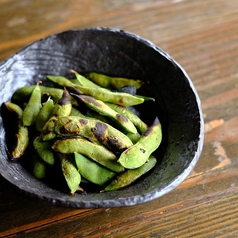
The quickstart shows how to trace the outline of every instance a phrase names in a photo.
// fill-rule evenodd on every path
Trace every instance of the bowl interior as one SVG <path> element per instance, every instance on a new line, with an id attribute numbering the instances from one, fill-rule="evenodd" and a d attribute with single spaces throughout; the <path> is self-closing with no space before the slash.
<path id="1" fill-rule="evenodd" d="M 73 69 L 81 73 L 95 71 L 113 76 L 120 76 L 144 80 L 146 84 L 137 93 L 154 97 L 156 102 L 146 102 L 146 106 L 139 107 L 142 119 L 150 125 L 157 115 L 161 122 L 163 130 L 163 141 L 156 153 L 158 162 L 153 171 L 131 186 L 119 191 L 103 193 L 89 193 L 85 195 L 78 194 L 71 196 L 53 188 L 32 177 L 20 164 L 12 162 L 8 159 L 5 140 L 5 129 L 0 116 L 0 173 L 2 178 L 14 188 L 31 197 L 55 204 L 71 207 L 110 207 L 132 205 L 148 201 L 159 197 L 169 192 L 186 178 L 196 164 L 201 152 L 203 141 L 203 122 L 199 99 L 191 81 L 181 67 L 164 52 L 150 42 L 130 33 L 114 29 L 95 28 L 93 29 L 73 30 L 50 36 L 29 45 L 5 61 L 0 66 L 0 78 L 1 82 L 0 95 L 0 104 L 11 99 L 13 92 L 18 88 L 29 84 L 33 84 L 40 80 L 44 81 L 46 74 L 70 76 L 69 69 Z"/>

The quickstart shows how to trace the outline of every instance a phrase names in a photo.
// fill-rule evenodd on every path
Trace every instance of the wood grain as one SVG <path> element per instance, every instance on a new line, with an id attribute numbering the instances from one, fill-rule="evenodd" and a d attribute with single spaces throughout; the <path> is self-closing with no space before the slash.
<path id="1" fill-rule="evenodd" d="M 185 0 L 160 0 L 156 1 L 132 0 L 121 1 L 111 0 L 100 0 L 96 1 L 88 0 L 34 1 L 0 0 L 0 17 L 1 21 L 0 36 L 0 62 L 26 45 L 50 34 L 70 29 L 100 26 L 118 28 L 135 33 L 153 42 L 172 56 L 185 69 L 192 80 L 201 98 L 206 130 L 204 147 L 200 160 L 188 178 L 178 187 L 170 193 L 159 199 L 143 204 L 130 207 L 107 209 L 69 209 L 49 206 L 38 202 L 29 200 L 11 191 L 0 181 L 0 237 L 149 237 L 176 237 L 180 238 L 189 237 L 238 237 L 238 218 L 237 214 L 238 206 L 238 157 L 237 153 L 238 143 L 238 47 L 238 1 L 228 0 L 209 0 L 205 1 Z"/>

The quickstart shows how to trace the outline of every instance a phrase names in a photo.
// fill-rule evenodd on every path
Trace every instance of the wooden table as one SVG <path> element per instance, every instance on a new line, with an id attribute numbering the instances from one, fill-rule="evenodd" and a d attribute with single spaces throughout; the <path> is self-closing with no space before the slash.
<path id="1" fill-rule="evenodd" d="M 46 1 L 8 0 L 0 0 L 0 17 L 1 21 L 0 36 L 0 62 L 30 42 L 57 32 L 75 28 L 81 28 L 98 26 L 118 28 L 135 33 L 150 40 L 167 52 L 186 70 L 193 82 L 201 99 L 205 123 L 205 137 L 204 148 L 200 159 L 190 176 L 178 188 L 159 199 L 144 204 L 128 207 L 105 209 L 73 209 L 44 205 L 36 201 L 28 200 L 10 191 L 0 183 L 0 237 L 68 237 L 176 237 L 180 238 L 189 237 L 238 237 L 238 88 L 238 1 L 232 0 L 208 0 L 204 1 L 188 0 L 127 0 L 123 1 L 113 0 L 52 0 Z"/>

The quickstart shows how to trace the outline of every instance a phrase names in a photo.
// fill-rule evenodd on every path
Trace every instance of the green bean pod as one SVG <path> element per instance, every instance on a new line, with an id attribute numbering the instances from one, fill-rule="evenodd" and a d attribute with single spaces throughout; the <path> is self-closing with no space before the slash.
<path id="1" fill-rule="evenodd" d="M 42 141 L 38 135 L 34 140 L 33 143 L 33 145 L 37 153 L 41 159 L 47 163 L 47 164 L 52 165 L 55 163 L 55 157 L 53 152 L 51 148 L 51 144 L 47 141 Z"/>
<path id="2" fill-rule="evenodd" d="M 119 89 L 125 86 L 131 85 L 136 87 L 137 89 L 141 87 L 144 83 L 143 81 L 139 80 L 125 78 L 119 77 L 110 77 L 110 76 L 94 72 L 91 72 L 86 75 L 86 77 L 87 77 L 95 83 L 103 87 L 111 89 Z"/>
<path id="3" fill-rule="evenodd" d="M 113 109 L 115 111 L 119 113 L 127 118 L 136 126 L 138 130 L 142 133 L 147 130 L 148 127 L 147 124 L 142 121 L 136 114 L 132 112 L 129 108 L 114 104 L 108 103 L 106 104 Z"/>
<path id="4" fill-rule="evenodd" d="M 24 127 L 25 126 L 31 126 L 34 124 L 35 124 L 37 117 L 42 106 L 41 103 L 41 91 L 39 85 L 39 83 L 37 83 L 33 91 L 32 92 L 28 102 L 24 110 L 23 111 L 22 119 Z"/>
<path id="5" fill-rule="evenodd" d="M 60 160 L 61 162 L 61 166 L 62 172 L 71 194 L 73 195 L 75 192 L 79 190 L 79 186 L 81 181 L 81 176 L 77 169 L 71 160 L 67 155 L 59 154 Z"/>
<path id="6" fill-rule="evenodd" d="M 79 135 L 85 137 L 90 140 L 96 143 L 102 144 L 114 151 L 121 152 L 126 149 L 133 145 L 130 139 L 124 134 L 115 128 L 106 123 L 97 120 L 92 118 L 88 118 L 77 116 L 70 116 L 68 117 L 62 117 L 58 119 L 55 123 L 54 129 L 56 134 L 62 136 L 66 136 Z"/>
<path id="7" fill-rule="evenodd" d="M 115 172 L 120 172 L 124 171 L 124 168 L 117 162 L 117 158 L 112 152 L 108 150 L 104 147 L 100 145 L 95 144 L 82 137 L 75 137 L 71 138 L 65 138 L 57 140 L 56 140 L 52 146 L 52 149 L 63 154 L 71 154 L 75 152 L 82 154 L 88 157 L 98 163 Z"/>
<path id="8" fill-rule="evenodd" d="M 114 191 L 117 190 L 124 188 L 128 186 L 137 180 L 149 171 L 154 167 L 157 161 L 155 157 L 151 155 L 147 161 L 146 163 L 145 163 L 141 166 L 139 168 L 127 170 L 126 171 L 121 173 L 114 179 L 100 192 Z"/>
<path id="9" fill-rule="evenodd" d="M 91 109 L 95 111 L 101 115 L 108 117 L 114 121 L 117 125 L 121 127 L 121 129 L 127 132 L 133 133 L 137 133 L 137 130 L 132 122 L 122 115 L 118 113 L 112 109 L 103 102 L 94 98 L 95 97 L 85 95 L 71 94 L 75 97 L 83 102 Z"/>
<path id="10" fill-rule="evenodd" d="M 92 88 L 84 86 L 76 85 L 74 86 L 81 91 L 86 95 L 89 95 L 95 98 L 104 102 L 108 102 L 113 103 L 124 106 L 132 106 L 136 105 L 141 104 L 144 102 L 144 98 L 136 96 L 131 95 L 131 94 L 120 92 L 113 92 L 107 89 L 103 88 Z"/>
<path id="11" fill-rule="evenodd" d="M 101 186 L 105 184 L 115 177 L 116 173 L 109 170 L 97 163 L 91 160 L 85 156 L 81 154 L 77 153 L 74 153 L 74 154 L 76 165 L 80 174 L 88 181 Z"/>
<path id="12" fill-rule="evenodd" d="M 161 142 L 162 138 L 162 134 L 161 125 L 157 117 L 154 122 L 141 136 L 137 143 L 130 147 L 121 154 L 118 160 L 119 163 L 123 166 L 128 169 L 134 169 L 139 167 L 143 165 L 147 161 L 149 157 L 159 146 Z"/>

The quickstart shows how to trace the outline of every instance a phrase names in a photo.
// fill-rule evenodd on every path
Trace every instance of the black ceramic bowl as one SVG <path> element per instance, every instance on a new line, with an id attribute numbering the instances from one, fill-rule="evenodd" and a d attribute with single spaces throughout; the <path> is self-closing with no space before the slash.
<path id="1" fill-rule="evenodd" d="M 120 76 L 140 79 L 146 82 L 138 94 L 147 95 L 155 98 L 155 102 L 148 102 L 140 108 L 142 119 L 150 124 L 157 115 L 161 122 L 163 130 L 163 142 L 155 154 L 158 160 L 156 167 L 142 179 L 128 187 L 114 192 L 79 194 L 72 196 L 51 187 L 33 177 L 20 163 L 10 161 L 7 155 L 5 137 L 6 129 L 3 125 L 2 114 L 0 118 L 0 176 L 9 188 L 12 188 L 29 197 L 53 204 L 69 207 L 85 208 L 92 207 L 111 207 L 126 206 L 143 203 L 160 197 L 169 192 L 185 180 L 192 170 L 197 162 L 201 153 L 203 142 L 203 122 L 200 101 L 193 85 L 185 71 L 167 54 L 152 43 L 134 34 L 115 29 L 93 28 L 94 29 L 73 30 L 53 35 L 30 44 L 23 49 L 0 64 L 0 104 L 11 99 L 13 92 L 18 88 L 26 85 L 33 84 L 40 80 L 44 80 L 46 74 L 69 76 L 69 69 L 73 69 L 81 73 L 95 71 L 114 76 Z"/>

